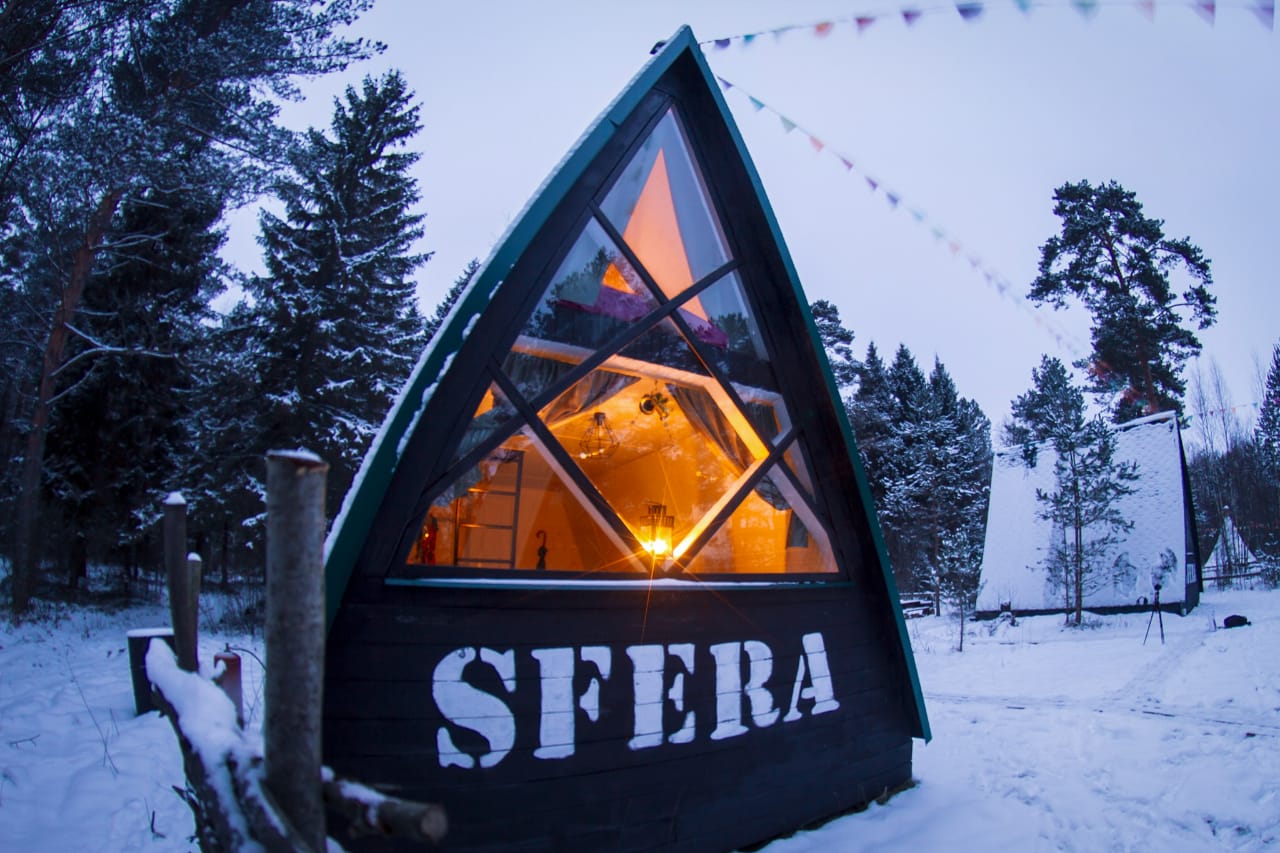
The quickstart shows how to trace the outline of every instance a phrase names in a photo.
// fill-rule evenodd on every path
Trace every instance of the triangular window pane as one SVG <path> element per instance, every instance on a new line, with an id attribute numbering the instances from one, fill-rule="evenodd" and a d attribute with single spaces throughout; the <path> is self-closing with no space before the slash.
<path id="1" fill-rule="evenodd" d="M 451 459 L 456 462 L 484 441 L 510 424 L 517 414 L 515 409 L 496 384 L 491 383 L 482 398 L 456 452 Z"/>
<path id="2" fill-rule="evenodd" d="M 549 458 L 550 454 L 525 432 L 513 436 L 451 484 L 432 503 L 408 557 L 410 566 L 456 566 L 485 570 L 521 569 L 584 573 L 638 571 L 643 566 L 630 555 L 630 548 Z"/>
<path id="3" fill-rule="evenodd" d="M 828 537 L 822 526 L 785 476 L 770 471 L 743 500 L 687 565 L 687 572 L 693 575 L 730 573 L 828 573 L 838 571 Z"/>
<path id="4" fill-rule="evenodd" d="M 632 267 L 593 218 L 587 224 L 549 282 L 537 307 L 521 332 L 521 337 L 547 344 L 553 342 L 594 350 L 622 329 L 645 316 L 656 307 L 653 296 Z"/>
<path id="5" fill-rule="evenodd" d="M 791 444 L 784 453 L 784 458 L 787 465 L 795 475 L 806 495 L 810 496 L 814 494 L 813 480 L 801 449 L 800 442 L 796 441 Z"/>
<path id="6" fill-rule="evenodd" d="M 730 257 L 722 231 L 704 182 L 674 111 L 668 111 L 641 146 L 603 201 L 601 208 L 649 273 L 668 297 L 673 297 L 726 262 Z"/>

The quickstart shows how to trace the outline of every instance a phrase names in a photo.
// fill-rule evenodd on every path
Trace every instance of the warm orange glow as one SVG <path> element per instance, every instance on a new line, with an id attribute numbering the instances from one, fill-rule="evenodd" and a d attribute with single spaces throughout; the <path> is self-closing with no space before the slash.
<path id="1" fill-rule="evenodd" d="M 669 181 L 664 152 L 660 150 L 624 232 L 624 239 L 655 279 L 666 296 L 673 298 L 692 284 L 693 278 L 684 244 L 680 232 Z M 705 320 L 709 319 L 699 300 L 695 298 L 684 306 L 687 311 Z"/>
<path id="2" fill-rule="evenodd" d="M 670 552 L 671 546 L 671 541 L 661 538 L 643 542 L 642 545 L 645 551 L 656 556 L 663 556 Z"/>
<path id="3" fill-rule="evenodd" d="M 602 280 L 602 284 L 615 290 L 627 293 L 633 293 L 635 292 L 621 272 L 615 263 L 611 263 L 606 270 Z"/>

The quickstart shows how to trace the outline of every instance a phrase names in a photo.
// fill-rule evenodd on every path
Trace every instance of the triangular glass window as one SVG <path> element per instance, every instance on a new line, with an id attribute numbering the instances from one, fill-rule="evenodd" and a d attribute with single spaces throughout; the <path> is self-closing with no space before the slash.
<path id="1" fill-rule="evenodd" d="M 597 209 L 580 211 L 576 232 L 510 347 L 452 458 L 467 466 L 434 498 L 408 559 L 413 566 L 445 565 L 481 570 L 593 572 L 684 571 L 696 574 L 835 572 L 829 533 L 813 510 L 813 479 L 798 444 L 766 336 L 732 258 L 710 196 L 676 112 L 669 108 L 630 157 Z M 538 422 L 525 422 L 517 410 L 535 408 Z M 792 442 L 779 457 L 778 441 Z M 631 255 L 614 241 L 620 235 Z"/>
<path id="2" fill-rule="evenodd" d="M 688 564 L 687 572 L 693 576 L 732 573 L 827 573 L 839 571 L 827 535 L 810 508 L 787 478 L 779 472 L 771 470 L 741 502 Z"/>
<path id="3" fill-rule="evenodd" d="M 674 111 L 669 110 L 641 145 L 601 204 L 602 211 L 669 299 L 726 262 L 730 254 L 702 176 L 691 154 L 689 145 Z"/>

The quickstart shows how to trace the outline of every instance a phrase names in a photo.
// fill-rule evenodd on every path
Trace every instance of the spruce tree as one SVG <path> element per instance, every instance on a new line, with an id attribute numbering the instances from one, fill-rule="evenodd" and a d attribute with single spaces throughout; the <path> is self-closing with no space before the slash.
<path id="1" fill-rule="evenodd" d="M 75 587 L 89 557 L 126 566 L 149 523 L 158 517 L 163 494 L 188 487 L 183 475 L 191 441 L 186 412 L 192 406 L 198 363 L 190 354 L 199 351 L 211 325 L 209 302 L 222 283 L 225 269 L 217 254 L 225 236 L 214 227 L 222 212 L 217 195 L 189 193 L 154 196 L 145 203 L 128 203 L 121 212 L 119 230 L 131 235 L 128 251 L 113 252 L 115 262 L 87 292 L 61 377 L 66 386 L 50 426 L 46 459 L 49 504 L 73 535 L 60 537 L 70 547 L 67 581 Z"/>
<path id="2" fill-rule="evenodd" d="M 1273 472 L 1280 480 L 1280 344 L 1273 346 L 1272 359 L 1265 381 L 1262 400 L 1259 409 L 1259 414 L 1255 428 L 1255 439 L 1269 462 L 1273 467 Z"/>
<path id="3" fill-rule="evenodd" d="M 884 495 L 885 457 L 893 430 L 894 416 L 894 401 L 889 384 L 887 368 L 874 343 L 870 342 L 867 347 L 866 356 L 858 368 L 856 388 L 846 407 L 858 447 L 877 506 L 881 505 Z"/>
<path id="4" fill-rule="evenodd" d="M 434 338 L 438 332 L 447 316 L 480 267 L 479 260 L 472 258 L 465 267 L 463 271 L 451 286 L 443 299 L 436 307 L 432 316 L 427 319 L 425 325 L 425 335 L 427 339 Z"/>
<path id="5" fill-rule="evenodd" d="M 1063 590 L 1068 620 L 1081 625 L 1084 595 L 1111 579 L 1101 558 L 1118 534 L 1133 527 L 1116 506 L 1117 499 L 1134 491 L 1130 484 L 1139 477 L 1136 463 L 1115 460 L 1116 437 L 1101 415 L 1087 419 L 1082 391 L 1075 387 L 1063 363 L 1045 355 L 1039 368 L 1032 369 L 1033 388 L 1013 401 L 1011 418 L 1005 425 L 1005 442 L 1021 448 L 1024 463 L 1035 467 L 1042 448 L 1054 452 L 1054 488 L 1036 491 L 1040 517 L 1053 523 L 1058 544 L 1044 563 L 1051 580 Z"/>
<path id="6" fill-rule="evenodd" d="M 1092 354 L 1076 366 L 1089 370 L 1091 390 L 1110 399 L 1114 423 L 1121 423 L 1143 414 L 1181 409 L 1185 385 L 1180 375 L 1186 360 L 1202 351 L 1200 341 L 1187 323 L 1204 330 L 1216 320 L 1215 297 L 1208 291 L 1212 281 L 1209 262 L 1189 238 L 1173 239 L 1164 236 L 1163 221 L 1147 217 L 1135 195 L 1113 181 L 1097 187 L 1085 181 L 1061 185 L 1055 192 L 1054 212 L 1062 221 L 1061 232 L 1042 245 L 1038 276 L 1031 285 L 1029 298 L 1063 308 L 1069 296 L 1078 299 L 1093 317 Z M 1181 294 L 1170 276 L 1181 269 L 1187 280 Z"/>
<path id="7" fill-rule="evenodd" d="M 294 95 L 293 76 L 325 74 L 369 54 L 378 47 L 336 37 L 372 0 L 338 0 L 320 5 L 309 0 L 189 0 L 115 0 L 93 3 L 37 0 L 6 4 L 0 18 L 0 37 L 9 47 L 15 21 L 48 28 L 32 44 L 40 47 L 0 56 L 0 106 L 18 111 L 4 117 L 4 134 L 17 127 L 22 139 L 0 141 L 0 216 L 21 220 L 42 242 L 27 276 L 47 279 L 39 367 L 24 392 L 22 464 L 16 490 L 12 602 L 15 613 L 25 612 L 37 578 L 40 498 L 44 487 L 46 439 L 63 387 L 61 374 L 86 292 L 100 278 L 114 251 L 128 249 L 137 236 L 117 230 L 129 204 L 146 204 L 167 193 L 208 191 L 226 203 L 256 192 L 282 151 L 286 139 L 274 122 L 280 98 Z M 55 43 L 71 53 L 52 58 L 43 48 L 64 35 L 75 37 Z M 60 72 L 47 91 L 44 70 Z"/>
<path id="8" fill-rule="evenodd" d="M 366 78 L 358 91 L 352 86 L 336 104 L 329 136 L 313 129 L 294 159 L 296 176 L 280 187 L 286 215 L 261 214 L 261 237 L 268 274 L 251 282 L 258 336 L 260 397 L 263 403 L 256 436 L 260 450 L 303 446 L 317 453 L 331 465 L 327 483 L 329 511 L 336 510 L 370 442 L 424 345 L 424 323 L 416 307 L 415 284 L 410 274 L 430 257 L 410 249 L 422 233 L 423 215 L 412 212 L 420 197 L 409 169 L 419 156 L 404 149 L 420 128 L 417 109 L 401 75 L 393 70 L 378 80 Z"/>
<path id="9" fill-rule="evenodd" d="M 854 333 L 842 324 L 837 306 L 826 300 L 818 300 L 809 306 L 839 391 L 842 397 L 847 397 L 858 378 L 858 363 L 852 352 Z"/>
<path id="10" fill-rule="evenodd" d="M 989 422 L 975 403 L 960 397 L 946 369 L 938 359 L 927 380 L 907 347 L 900 345 L 891 366 L 886 367 L 872 343 L 858 371 L 859 383 L 847 406 L 859 449 L 867 472 L 895 576 L 900 588 L 933 593 L 937 605 L 941 591 L 939 580 L 944 536 L 962 533 L 981 542 L 989 487 L 991 450 Z"/>

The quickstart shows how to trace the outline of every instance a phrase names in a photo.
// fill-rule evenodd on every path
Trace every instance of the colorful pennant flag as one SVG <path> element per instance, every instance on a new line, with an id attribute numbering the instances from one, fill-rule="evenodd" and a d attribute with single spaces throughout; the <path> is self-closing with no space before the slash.
<path id="1" fill-rule="evenodd" d="M 811 146 L 817 153 L 821 153 L 824 147 L 824 143 L 816 137 L 810 134 L 809 141 Z"/>
<path id="2" fill-rule="evenodd" d="M 702 45 L 712 45 L 718 50 L 728 49 L 736 39 L 747 46 L 761 35 L 772 34 L 777 40 L 792 30 L 806 30 L 816 37 L 826 37 L 841 23 L 852 22 L 860 35 L 886 13 L 862 14 L 803 25 L 788 25 L 765 31 L 703 41 Z M 1243 0 L 1238 7 L 1249 9 L 1268 30 L 1274 30 L 1275 12 L 1275 0 Z M 1215 22 L 1218 0 L 1167 0 L 1168 4 L 1189 7 L 1212 26 Z M 987 5 L 985 0 L 954 0 L 954 8 L 961 18 L 971 22 L 983 16 Z M 914 4 L 900 8 L 897 13 L 906 26 L 911 27 L 925 15 L 943 11 L 953 7 L 941 6 L 924 9 Z M 1088 19 L 1098 13 L 1101 6 L 1099 0 L 1057 0 L 1075 9 Z M 1150 20 L 1154 19 L 1157 0 L 1132 0 L 1139 11 Z M 1028 15 L 1035 5 L 1047 6 L 1058 4 L 1033 0 L 1012 0 L 1018 9 Z"/>
<path id="3" fill-rule="evenodd" d="M 1275 7 L 1274 0 L 1259 0 L 1254 8 L 1254 12 L 1262 23 L 1270 30 L 1274 30 Z"/>

